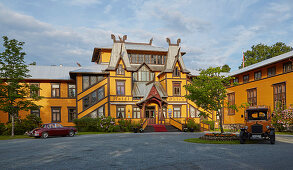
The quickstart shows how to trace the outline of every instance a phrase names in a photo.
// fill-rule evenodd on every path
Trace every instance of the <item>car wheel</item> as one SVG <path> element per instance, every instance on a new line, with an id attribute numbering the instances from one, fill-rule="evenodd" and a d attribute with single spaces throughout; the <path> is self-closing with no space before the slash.
<path id="1" fill-rule="evenodd" d="M 48 132 L 43 132 L 42 135 L 43 140 L 44 139 L 48 138 Z"/>
<path id="2" fill-rule="evenodd" d="M 245 133 L 244 131 L 241 131 L 239 137 L 240 140 L 240 144 L 244 144 L 245 142 L 245 135 L 244 137 Z"/>
<path id="3" fill-rule="evenodd" d="M 275 131 L 272 130 L 270 133 L 270 142 L 271 144 L 275 144 Z"/>
<path id="4" fill-rule="evenodd" d="M 75 132 L 71 130 L 71 132 L 70 130 L 68 135 L 71 137 L 75 136 Z"/>

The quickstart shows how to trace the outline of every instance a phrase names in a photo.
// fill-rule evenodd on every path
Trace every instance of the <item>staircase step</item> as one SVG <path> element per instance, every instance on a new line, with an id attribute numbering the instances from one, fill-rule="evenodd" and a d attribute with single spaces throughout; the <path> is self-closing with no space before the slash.
<path id="1" fill-rule="evenodd" d="M 154 127 L 154 131 L 157 132 L 167 132 L 167 130 L 165 126 L 166 125 L 151 125 Z"/>
<path id="2" fill-rule="evenodd" d="M 166 128 L 168 132 L 179 132 L 180 130 L 171 125 L 165 125 Z"/>

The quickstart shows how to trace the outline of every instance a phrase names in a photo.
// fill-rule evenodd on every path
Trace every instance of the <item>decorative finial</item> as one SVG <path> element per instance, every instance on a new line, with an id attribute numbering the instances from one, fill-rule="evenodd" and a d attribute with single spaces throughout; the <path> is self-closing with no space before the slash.
<path id="1" fill-rule="evenodd" d="M 116 41 L 115 35 L 113 34 L 111 34 L 111 39 L 113 39 L 114 44 Z"/>
<path id="2" fill-rule="evenodd" d="M 152 45 L 153 38 L 151 38 L 149 42 L 149 45 Z"/>
<path id="3" fill-rule="evenodd" d="M 167 43 L 170 45 L 171 45 L 171 42 L 169 38 L 166 38 Z"/>
<path id="4" fill-rule="evenodd" d="M 178 47 L 181 42 L 181 39 L 179 38 L 178 37 L 177 42 Z"/>

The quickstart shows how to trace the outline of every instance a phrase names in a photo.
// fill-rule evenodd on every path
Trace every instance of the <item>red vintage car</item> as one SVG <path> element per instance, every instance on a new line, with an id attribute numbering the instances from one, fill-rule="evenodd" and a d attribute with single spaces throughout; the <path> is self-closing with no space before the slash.
<path id="1" fill-rule="evenodd" d="M 33 130 L 30 132 L 30 136 L 32 136 L 38 138 L 42 137 L 43 138 L 47 138 L 49 136 L 68 136 L 73 137 L 76 133 L 77 135 L 77 130 L 75 128 L 71 127 L 63 127 L 61 124 L 57 123 L 50 123 L 48 124 L 44 124 L 39 128 L 37 128 Z"/>

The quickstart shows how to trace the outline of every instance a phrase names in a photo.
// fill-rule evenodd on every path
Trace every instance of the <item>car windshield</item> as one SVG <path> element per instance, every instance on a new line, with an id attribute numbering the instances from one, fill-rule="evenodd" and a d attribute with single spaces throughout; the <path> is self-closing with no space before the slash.
<path id="1" fill-rule="evenodd" d="M 267 120 L 267 111 L 250 110 L 248 111 L 247 112 L 248 116 L 248 120 Z"/>

